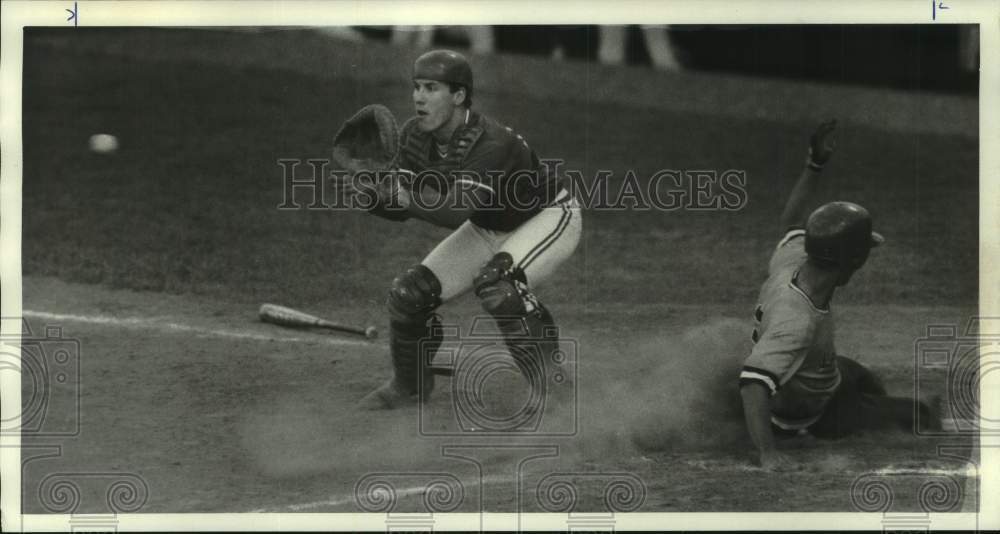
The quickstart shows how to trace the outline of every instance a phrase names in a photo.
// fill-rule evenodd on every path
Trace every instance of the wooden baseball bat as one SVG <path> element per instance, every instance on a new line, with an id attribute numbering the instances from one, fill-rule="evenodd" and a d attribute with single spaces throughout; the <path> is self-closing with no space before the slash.
<path id="1" fill-rule="evenodd" d="M 362 327 L 337 323 L 297 310 L 283 306 L 265 303 L 260 307 L 259 316 L 261 321 L 287 327 L 298 328 L 322 328 L 356 334 L 371 339 L 377 337 L 378 331 L 374 326 Z"/>

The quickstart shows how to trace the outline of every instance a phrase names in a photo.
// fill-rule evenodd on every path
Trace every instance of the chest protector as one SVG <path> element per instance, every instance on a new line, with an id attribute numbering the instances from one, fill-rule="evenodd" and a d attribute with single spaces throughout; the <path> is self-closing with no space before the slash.
<path id="1" fill-rule="evenodd" d="M 450 180 L 451 172 L 462 169 L 470 152 L 484 133 L 484 128 L 479 114 L 473 114 L 469 124 L 462 124 L 452 136 L 448 146 L 447 154 L 441 159 L 430 160 L 433 141 L 433 134 L 417 131 L 415 124 L 416 118 L 412 118 L 403 125 L 403 137 L 400 150 L 400 160 L 401 166 L 417 173 L 424 171 L 438 171 Z"/>

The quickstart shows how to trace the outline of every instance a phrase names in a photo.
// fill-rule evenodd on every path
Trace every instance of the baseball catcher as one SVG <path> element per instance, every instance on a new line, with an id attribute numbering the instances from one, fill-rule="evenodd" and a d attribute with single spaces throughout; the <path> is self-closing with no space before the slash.
<path id="1" fill-rule="evenodd" d="M 835 146 L 830 138 L 836 123 L 832 121 L 821 124 L 812 136 L 807 162 L 784 208 L 780 221 L 785 233 L 774 250 L 754 314 L 753 349 L 745 361 L 739 378 L 745 421 L 763 467 L 774 471 L 793 467 L 789 458 L 775 448 L 775 437 L 807 432 L 819 438 L 839 438 L 860 430 L 892 428 L 912 429 L 914 421 L 914 400 L 889 397 L 879 378 L 857 361 L 837 355 L 834 343 L 834 322 L 830 306 L 836 289 L 847 284 L 853 274 L 865 264 L 871 250 L 883 243 L 883 237 L 872 230 L 872 218 L 866 209 L 854 203 L 837 201 L 824 204 L 806 217 L 806 204 L 819 183 L 821 170 L 831 157 Z M 918 402 L 917 407 L 927 415 L 920 420 L 932 421 L 930 407 Z"/>
<path id="2" fill-rule="evenodd" d="M 441 338 L 436 310 L 445 302 L 472 290 L 484 310 L 495 319 L 512 357 L 535 392 L 550 392 L 556 386 L 549 359 L 559 344 L 553 316 L 534 294 L 535 286 L 553 274 L 576 248 L 582 229 L 579 206 L 560 180 L 544 166 L 526 140 L 514 130 L 472 109 L 474 89 L 472 69 L 466 59 L 454 51 L 436 50 L 417 57 L 412 69 L 412 98 L 415 114 L 398 132 L 392 114 L 382 106 L 367 106 L 346 122 L 334 142 L 334 159 L 353 175 L 340 187 L 365 197 L 370 213 L 394 221 L 416 219 L 455 230 L 418 263 L 404 270 L 392 281 L 386 304 L 390 318 L 389 338 L 393 377 L 362 400 L 362 406 L 371 409 L 392 408 L 426 400 L 434 386 L 434 375 L 427 371 Z"/>

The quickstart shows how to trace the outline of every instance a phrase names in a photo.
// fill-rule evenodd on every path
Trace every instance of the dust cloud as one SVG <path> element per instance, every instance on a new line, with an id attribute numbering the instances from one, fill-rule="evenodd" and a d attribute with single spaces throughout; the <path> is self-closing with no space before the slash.
<path id="1" fill-rule="evenodd" d="M 579 362 L 576 405 L 546 405 L 543 427 L 571 428 L 569 418 L 576 418 L 576 435 L 563 438 L 548 438 L 517 432 L 487 440 L 490 444 L 507 445 L 559 444 L 565 459 L 640 454 L 645 451 L 697 451 L 748 447 L 738 389 L 739 368 L 749 349 L 748 324 L 732 319 L 715 320 L 677 334 L 654 335 L 623 349 L 610 370 L 588 367 L 588 361 Z M 261 473 L 273 477 L 300 477 L 323 473 L 347 476 L 370 471 L 411 471 L 441 460 L 441 446 L 474 441 L 475 435 L 430 438 L 419 434 L 417 407 L 372 412 L 353 409 L 327 410 L 300 401 L 290 401 L 247 416 L 242 426 L 243 445 Z M 482 398 L 500 412 L 512 412 L 525 388 L 519 376 L 505 376 L 501 383 L 488 384 Z M 451 402 L 448 381 L 442 380 L 426 414 L 444 420 Z M 498 448 L 495 461 L 508 454 Z"/>
<path id="2" fill-rule="evenodd" d="M 418 439 L 415 407 L 374 412 L 354 409 L 319 411 L 315 405 L 306 405 L 289 402 L 262 413 L 253 414 L 246 419 L 242 428 L 243 445 L 260 471 L 270 477 L 297 477 L 321 474 L 341 474 L 348 476 L 371 471 L 405 471 L 421 464 L 438 455 L 436 445 Z"/>
<path id="3" fill-rule="evenodd" d="M 596 453 L 610 452 L 608 448 L 638 451 L 703 451 L 708 449 L 746 447 L 747 441 L 738 386 L 739 369 L 750 348 L 748 324 L 732 319 L 720 319 L 689 329 L 678 335 L 661 334 L 649 337 L 621 354 L 620 368 L 624 375 L 585 381 L 581 386 L 581 450 Z"/>

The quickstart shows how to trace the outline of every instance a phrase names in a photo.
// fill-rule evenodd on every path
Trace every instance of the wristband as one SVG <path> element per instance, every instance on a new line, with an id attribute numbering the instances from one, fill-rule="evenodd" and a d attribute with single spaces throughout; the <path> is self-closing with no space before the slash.
<path id="1" fill-rule="evenodd" d="M 811 146 L 807 158 L 807 167 L 811 170 L 818 172 L 822 170 L 825 163 L 818 163 L 814 161 L 812 157 L 813 153 Z"/>

